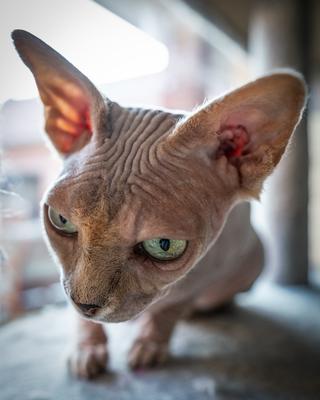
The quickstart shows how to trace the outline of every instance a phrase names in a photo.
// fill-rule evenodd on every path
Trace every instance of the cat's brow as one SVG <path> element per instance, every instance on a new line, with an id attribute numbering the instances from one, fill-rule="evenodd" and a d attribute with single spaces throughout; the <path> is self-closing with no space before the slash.
<path id="1" fill-rule="evenodd" d="M 181 115 L 158 110 L 153 110 L 138 108 L 122 108 L 115 103 L 110 109 L 111 113 L 108 123 L 108 128 L 112 130 L 111 135 L 102 135 L 92 152 L 82 157 L 77 157 L 72 163 L 66 164 L 64 176 L 58 182 L 61 189 L 67 191 L 70 204 L 75 210 L 78 215 L 88 216 L 101 212 L 101 205 L 109 221 L 115 218 L 127 198 L 139 193 L 139 197 L 148 201 L 151 195 L 155 199 L 160 195 L 166 195 L 164 189 L 167 184 L 162 176 L 166 165 L 160 164 L 156 153 L 157 143 L 170 133 L 176 125 Z M 144 179 L 151 180 L 152 188 L 144 183 Z"/>
<path id="2" fill-rule="evenodd" d="M 130 175 L 140 172 L 143 164 L 148 164 L 148 160 L 151 149 L 158 139 L 169 133 L 175 125 L 177 120 L 172 114 L 157 110 L 124 109 L 113 125 L 113 130 L 111 140 L 102 142 L 95 152 L 86 162 L 85 167 L 86 173 L 93 172 L 99 167 L 103 175 L 108 179 L 110 190 L 113 192 L 119 188 L 119 184 L 125 183 Z"/>

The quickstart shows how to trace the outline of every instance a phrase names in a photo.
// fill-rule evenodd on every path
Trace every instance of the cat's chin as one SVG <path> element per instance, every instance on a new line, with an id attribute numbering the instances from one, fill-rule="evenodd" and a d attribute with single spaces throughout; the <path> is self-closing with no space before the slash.
<path id="1" fill-rule="evenodd" d="M 125 322 L 133 319 L 140 315 L 144 310 L 143 311 L 136 313 L 117 313 L 103 314 L 103 310 L 101 314 L 102 315 L 97 315 L 90 317 L 87 316 L 81 313 L 79 314 L 86 319 L 100 323 L 116 323 Z"/>
<path id="2" fill-rule="evenodd" d="M 135 318 L 135 315 L 131 316 L 113 315 L 101 317 L 97 317 L 89 318 L 93 321 L 101 323 L 116 323 L 125 322 L 134 318 Z"/>
<path id="3" fill-rule="evenodd" d="M 76 307 L 73 305 L 78 314 L 83 318 L 92 321 L 100 323 L 116 323 L 125 322 L 136 318 L 144 312 L 147 307 L 137 310 L 133 310 L 127 311 L 129 310 L 120 311 L 108 312 L 108 310 L 102 309 L 98 311 L 95 315 L 90 316 L 82 312 Z"/>
<path id="4" fill-rule="evenodd" d="M 148 308 L 161 297 L 159 295 L 151 294 L 128 295 L 125 300 L 121 302 L 117 298 L 113 301 L 109 301 L 109 303 L 99 307 L 98 306 L 83 310 L 83 306 L 87 305 L 77 303 L 73 300 L 73 296 L 69 294 L 66 289 L 67 298 L 68 296 L 69 301 L 73 307 L 82 318 L 93 321 L 103 323 L 112 323 L 123 322 L 137 318 Z M 162 295 L 167 292 L 165 291 L 160 293 Z"/>

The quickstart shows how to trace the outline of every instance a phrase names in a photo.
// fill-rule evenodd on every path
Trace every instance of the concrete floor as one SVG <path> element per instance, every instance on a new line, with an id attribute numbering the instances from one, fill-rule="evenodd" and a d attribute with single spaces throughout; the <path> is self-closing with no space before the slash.
<path id="1" fill-rule="evenodd" d="M 320 399 L 320 293 L 300 288 L 289 289 L 259 285 L 247 295 L 240 295 L 234 308 L 226 312 L 215 315 L 198 317 L 180 324 L 177 329 L 172 342 L 172 358 L 166 366 L 152 371 L 131 372 L 127 369 L 125 355 L 136 332 L 136 322 L 110 325 L 111 349 L 110 373 L 94 382 L 77 381 L 68 375 L 65 359 L 71 345 L 72 313 L 69 309 L 52 307 L 12 322 L 0 328 L 0 400 L 99 400 L 105 399 L 116 400 L 181 400 L 191 400 L 282 399 L 295 400 Z"/>

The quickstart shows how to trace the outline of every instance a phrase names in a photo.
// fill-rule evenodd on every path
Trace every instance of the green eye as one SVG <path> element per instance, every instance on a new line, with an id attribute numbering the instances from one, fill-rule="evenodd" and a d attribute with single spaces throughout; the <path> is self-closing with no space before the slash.
<path id="1" fill-rule="evenodd" d="M 183 254 L 187 246 L 187 240 L 177 240 L 162 238 L 156 238 L 148 240 L 142 242 L 142 246 L 145 252 L 152 257 L 160 261 L 172 260 L 177 258 Z"/>
<path id="2" fill-rule="evenodd" d="M 72 234 L 76 233 L 77 229 L 75 225 L 74 225 L 65 218 L 51 207 L 49 205 L 48 210 L 48 217 L 51 223 L 56 229 L 65 233 Z"/>

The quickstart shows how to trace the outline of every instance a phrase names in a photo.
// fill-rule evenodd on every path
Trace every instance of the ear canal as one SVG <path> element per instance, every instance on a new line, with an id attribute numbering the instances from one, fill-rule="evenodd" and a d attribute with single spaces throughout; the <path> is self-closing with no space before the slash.
<path id="1" fill-rule="evenodd" d="M 22 30 L 15 30 L 12 34 L 14 44 L 21 58 L 33 74 L 39 91 L 40 96 L 45 108 L 45 128 L 52 143 L 59 153 L 66 155 L 78 150 L 89 141 L 96 127 L 97 113 L 107 113 L 107 106 L 102 96 L 89 79 L 57 52 L 38 38 L 30 33 Z"/>
<path id="2" fill-rule="evenodd" d="M 222 157 L 226 158 L 229 164 L 238 170 L 240 188 L 257 196 L 260 191 L 263 180 L 270 174 L 281 158 L 296 126 L 300 121 L 305 104 L 306 94 L 306 88 L 303 78 L 295 72 L 284 71 L 260 78 L 204 106 L 180 123 L 168 138 L 166 145 L 187 157 L 200 155 L 212 164 Z"/>

